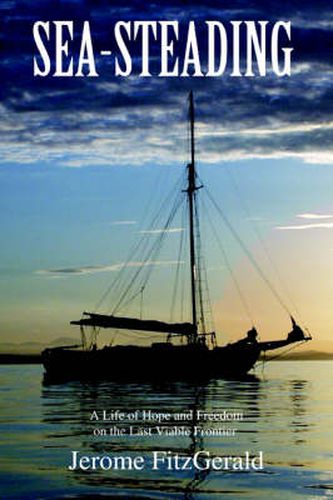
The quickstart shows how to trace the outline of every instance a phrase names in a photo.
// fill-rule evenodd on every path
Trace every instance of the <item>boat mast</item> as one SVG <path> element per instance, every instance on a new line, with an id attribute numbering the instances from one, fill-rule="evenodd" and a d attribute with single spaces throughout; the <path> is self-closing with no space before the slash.
<path id="1" fill-rule="evenodd" d="M 189 110 L 190 132 L 191 162 L 188 165 L 188 185 L 187 190 L 189 205 L 189 219 L 190 241 L 190 258 L 191 280 L 191 290 L 192 312 L 193 336 L 192 334 L 189 340 L 191 344 L 197 342 L 198 332 L 197 317 L 196 294 L 196 266 L 195 243 L 194 212 L 195 196 L 195 192 L 198 188 L 196 184 L 195 157 L 194 118 L 194 109 L 193 92 L 190 90 L 189 99 Z"/>

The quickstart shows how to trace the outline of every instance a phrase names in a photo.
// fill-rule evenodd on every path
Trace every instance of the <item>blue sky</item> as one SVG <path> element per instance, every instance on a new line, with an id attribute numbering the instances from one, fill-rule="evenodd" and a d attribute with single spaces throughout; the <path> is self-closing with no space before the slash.
<path id="1" fill-rule="evenodd" d="M 74 333 L 67 326 L 68 322 L 93 305 L 117 271 L 113 267 L 124 261 L 124 253 L 147 227 L 146 212 L 151 193 L 156 191 L 151 208 L 156 205 L 165 188 L 171 188 L 187 161 L 186 98 L 190 88 L 194 91 L 196 104 L 198 165 L 201 175 L 255 254 L 260 257 L 260 249 L 237 195 L 241 195 L 249 212 L 286 279 L 291 278 L 291 287 L 305 316 L 323 341 L 327 341 L 332 324 L 328 312 L 332 298 L 327 276 L 333 254 L 330 217 L 333 213 L 332 182 L 332 15 L 328 2 L 251 2 L 211 2 L 160 2 L 157 10 L 155 3 L 122 2 L 17 2 L 8 0 L 1 3 L 1 58 L 0 221 L 3 241 L 0 250 L 1 333 L 5 340 L 43 340 Z M 32 36 L 33 21 L 73 18 L 78 33 L 83 20 L 90 20 L 97 47 L 106 47 L 110 36 L 110 25 L 120 19 L 175 19 L 184 24 L 191 18 L 199 23 L 207 19 L 291 20 L 292 25 L 292 76 L 280 78 L 270 73 L 264 78 L 139 78 L 114 78 L 106 62 L 97 60 L 102 77 L 93 79 L 33 78 L 32 59 L 36 51 Z M 217 308 L 221 330 L 231 330 L 231 337 L 247 325 L 245 318 L 237 318 L 237 305 L 229 307 L 233 294 L 227 273 L 222 269 L 221 281 L 212 273 L 213 298 Z M 231 261 L 236 272 L 247 271 L 246 264 L 234 243 L 226 237 Z M 212 244 L 211 267 L 223 267 Z M 168 275 L 167 265 L 157 271 L 159 285 Z M 153 307 L 160 312 L 161 297 Z M 303 290 L 308 287 L 314 295 L 304 295 Z M 320 294 L 322 309 L 314 303 Z M 262 329 L 271 330 L 268 318 Z M 171 251 L 164 259 L 172 261 L 174 256 Z M 252 290 L 256 281 L 243 285 Z M 288 328 L 284 319 L 277 327 Z M 313 313 L 307 313 L 312 302 Z"/>

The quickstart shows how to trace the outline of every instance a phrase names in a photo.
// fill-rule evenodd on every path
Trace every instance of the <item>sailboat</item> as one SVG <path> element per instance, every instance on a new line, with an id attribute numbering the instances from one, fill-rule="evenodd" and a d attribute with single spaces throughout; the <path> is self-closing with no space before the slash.
<path id="1" fill-rule="evenodd" d="M 74 379 L 104 379 L 141 378 L 166 381 L 171 379 L 194 378 L 241 377 L 248 373 L 254 366 L 262 353 L 294 344 L 305 342 L 311 339 L 290 315 L 292 329 L 285 339 L 265 342 L 259 341 L 256 328 L 252 327 L 242 339 L 222 346 L 218 345 L 216 333 L 202 328 L 203 311 L 200 302 L 202 295 L 201 280 L 198 276 L 197 233 L 199 221 L 196 216 L 198 191 L 203 187 L 198 181 L 195 156 L 195 120 L 193 91 L 189 93 L 190 160 L 187 166 L 185 195 L 187 199 L 188 212 L 190 300 L 191 320 L 186 322 L 172 322 L 111 314 L 102 314 L 95 312 L 84 312 L 79 320 L 70 321 L 81 329 L 82 344 L 45 349 L 42 353 L 42 359 L 46 374 L 49 378 Z M 97 349 L 96 339 L 88 344 L 86 340 L 85 331 L 89 327 L 95 334 L 101 329 L 121 330 L 165 334 L 165 341 L 153 343 L 149 346 L 141 345 L 109 345 Z M 175 337 L 183 341 L 179 343 L 172 342 Z"/>

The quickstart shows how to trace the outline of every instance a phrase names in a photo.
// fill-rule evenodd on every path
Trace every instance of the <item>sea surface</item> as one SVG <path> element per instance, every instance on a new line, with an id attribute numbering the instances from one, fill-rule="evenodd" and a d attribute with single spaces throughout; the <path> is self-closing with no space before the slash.
<path id="1" fill-rule="evenodd" d="M 161 383 L 72 382 L 61 384 L 48 384 L 43 381 L 43 369 L 40 365 L 0 366 L 1 393 L 0 476 L 0 499 L 98 498 L 185 499 L 310 499 L 333 496 L 333 393 L 332 389 L 333 361 L 278 361 L 258 366 L 254 376 L 244 380 L 217 380 L 198 384 L 186 382 Z M 169 470 L 164 463 L 156 470 L 151 470 L 153 451 L 166 451 L 171 456 L 191 456 L 201 450 L 211 456 L 243 456 L 247 450 L 252 458 L 262 450 L 264 459 L 264 470 Z M 68 470 L 73 450 L 79 451 L 79 456 L 143 457 L 145 464 L 144 470 Z M 165 430 L 185 429 L 184 435 L 156 435 L 158 424 L 153 418 L 157 412 L 160 418 L 171 418 L 160 424 Z M 207 421 L 198 417 L 198 410 L 209 415 L 225 416 L 225 420 Z M 217 435 L 225 429 L 235 429 L 235 435 Z M 125 435 L 111 435 L 116 430 L 125 429 Z M 112 420 L 103 421 L 103 409 Z M 118 414 L 123 414 L 124 420 L 114 421 Z M 203 435 L 195 435 L 195 427 L 199 428 Z M 127 434 L 132 427 L 132 435 Z"/>

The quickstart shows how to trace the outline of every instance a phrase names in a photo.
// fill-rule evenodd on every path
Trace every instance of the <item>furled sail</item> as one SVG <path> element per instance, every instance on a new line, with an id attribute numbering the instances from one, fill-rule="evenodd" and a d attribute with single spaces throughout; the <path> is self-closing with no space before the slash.
<path id="1" fill-rule="evenodd" d="M 84 312 L 85 318 L 71 322 L 72 325 L 91 326 L 101 328 L 110 328 L 158 332 L 165 333 L 170 333 L 189 336 L 193 335 L 195 331 L 194 325 L 188 322 L 182 323 L 170 323 L 154 320 L 144 320 L 136 318 L 122 317 Z"/>

